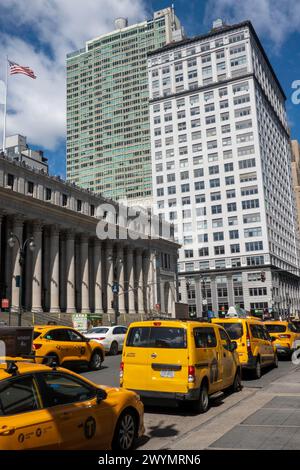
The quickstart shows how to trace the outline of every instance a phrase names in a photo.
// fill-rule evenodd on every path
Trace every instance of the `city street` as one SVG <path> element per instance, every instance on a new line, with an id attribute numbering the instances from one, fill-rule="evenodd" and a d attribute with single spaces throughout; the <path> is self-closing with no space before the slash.
<path id="1" fill-rule="evenodd" d="M 300 445 L 300 383 L 299 374 L 300 366 L 295 366 L 289 361 L 280 361 L 278 369 L 266 370 L 260 380 L 244 379 L 242 392 L 212 400 L 210 409 L 206 414 L 196 415 L 185 409 L 178 408 L 169 403 L 160 403 L 159 407 L 150 403 L 145 406 L 145 424 L 146 430 L 144 438 L 139 444 L 139 449 L 175 449 L 179 450 L 216 448 L 221 449 L 297 449 Z M 107 356 L 102 370 L 98 372 L 83 372 L 82 375 L 97 383 L 101 384 L 118 386 L 120 355 L 112 357 Z"/>

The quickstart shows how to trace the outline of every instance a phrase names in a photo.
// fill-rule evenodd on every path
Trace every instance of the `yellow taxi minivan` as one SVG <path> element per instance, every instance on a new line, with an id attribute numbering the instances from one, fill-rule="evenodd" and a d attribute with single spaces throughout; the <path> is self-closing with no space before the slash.
<path id="1" fill-rule="evenodd" d="M 238 392 L 241 388 L 241 371 L 238 356 L 236 352 L 236 343 L 232 342 L 224 329 L 218 325 L 193 321 L 165 320 L 151 321 L 135 322 L 130 325 L 125 339 L 120 368 L 120 387 L 135 391 L 143 398 L 169 398 L 180 402 L 189 401 L 195 412 L 205 412 L 209 406 L 209 396 L 227 389 Z"/>
<path id="2" fill-rule="evenodd" d="M 292 322 L 286 321 L 266 321 L 264 323 L 270 335 L 274 340 L 274 345 L 276 348 L 278 356 L 279 355 L 291 358 L 294 351 L 300 347 L 300 333 L 297 328 Z"/>
<path id="3" fill-rule="evenodd" d="M 142 436 L 144 431 L 143 414 L 143 404 L 138 395 L 129 391 L 111 387 L 100 386 L 77 374 L 62 368 L 52 368 L 45 365 L 33 363 L 28 360 L 8 360 L 4 359 L 0 364 L 0 450 L 111 450 L 126 451 L 131 450 L 135 447 L 136 439 Z"/>
<path id="4" fill-rule="evenodd" d="M 104 347 L 97 341 L 84 337 L 81 333 L 74 329 L 66 326 L 40 325 L 34 327 L 33 340 L 33 350 L 37 363 L 42 363 L 50 365 L 53 361 L 58 365 L 64 365 L 78 363 L 87 365 L 92 370 L 100 370 L 105 356 Z"/>
<path id="5" fill-rule="evenodd" d="M 257 379 L 261 378 L 262 368 L 273 365 L 274 367 L 278 367 L 278 359 L 275 347 L 269 334 L 263 322 L 254 317 L 247 317 L 243 318 L 239 317 L 233 317 L 229 318 L 213 318 L 212 322 L 221 326 L 224 327 L 230 338 L 232 340 L 236 341 L 239 359 L 242 369 L 251 371 L 253 378 Z"/>

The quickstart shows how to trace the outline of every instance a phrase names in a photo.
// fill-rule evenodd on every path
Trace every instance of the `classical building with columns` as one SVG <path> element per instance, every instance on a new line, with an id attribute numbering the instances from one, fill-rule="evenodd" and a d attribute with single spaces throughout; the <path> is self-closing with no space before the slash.
<path id="1" fill-rule="evenodd" d="M 81 189 L 56 177 L 51 177 L 38 170 L 33 170 L 5 156 L 0 156 L 0 299 L 9 299 L 11 311 L 11 321 L 15 323 L 20 301 L 18 282 L 21 273 L 23 286 L 21 303 L 25 323 L 58 320 L 63 323 L 71 323 L 71 314 L 80 313 L 92 314 L 104 322 L 113 322 L 116 302 L 120 316 L 119 322 L 123 323 L 142 318 L 157 309 L 167 316 L 174 316 L 176 297 L 176 269 L 178 245 L 174 241 L 171 233 L 151 236 L 148 225 L 143 223 L 147 218 L 133 220 L 129 230 L 123 220 L 119 219 L 119 206 L 115 202 Z M 26 244 L 22 269 L 19 261 L 20 255 L 19 242 L 10 247 L 8 242 L 12 232 L 22 244 L 33 236 L 35 248 L 31 251 Z M 99 222 L 101 231 L 107 230 L 117 236 L 99 238 Z M 7 321 L 9 314 L 1 311 L 0 320 Z M 112 285 L 118 285 L 118 293 L 113 293 Z M 109 207 L 114 209 L 110 214 Z"/>

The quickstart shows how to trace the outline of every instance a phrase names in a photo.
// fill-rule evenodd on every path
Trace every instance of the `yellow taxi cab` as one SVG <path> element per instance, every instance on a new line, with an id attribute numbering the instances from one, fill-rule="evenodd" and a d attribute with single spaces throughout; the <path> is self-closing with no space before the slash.
<path id="1" fill-rule="evenodd" d="M 300 333 L 297 328 L 292 322 L 286 321 L 268 321 L 264 322 L 265 326 L 269 332 L 270 336 L 274 338 L 274 345 L 277 350 L 277 354 L 284 356 L 291 357 L 293 353 L 296 349 L 300 347 Z"/>
<path id="2" fill-rule="evenodd" d="M 209 396 L 226 389 L 237 391 L 241 389 L 241 371 L 238 356 L 235 350 L 237 344 L 232 342 L 224 329 L 218 325 L 189 321 L 185 322 L 177 320 L 133 322 L 129 327 L 124 344 L 120 369 L 120 385 L 124 388 L 136 391 L 143 398 L 166 398 L 178 401 L 189 401 L 194 410 L 198 412 L 205 412 L 209 406 Z"/>
<path id="3" fill-rule="evenodd" d="M 262 321 L 259 320 L 255 317 L 232 317 L 230 318 L 213 318 L 212 321 L 215 324 L 221 325 L 226 331 L 231 339 L 237 342 L 237 350 L 242 369 L 251 371 L 253 378 L 257 379 L 261 378 L 262 368 L 273 365 L 274 367 L 278 367 L 278 357 L 270 336 Z"/>
<path id="4" fill-rule="evenodd" d="M 124 451 L 133 449 L 137 438 L 144 433 L 143 416 L 143 405 L 138 395 L 132 392 L 116 388 L 99 386 L 77 374 L 65 369 L 52 367 L 27 361 L 9 360 L 0 363 L 0 450 L 79 450 L 83 449 L 106 450 L 114 449 Z"/>
<path id="5" fill-rule="evenodd" d="M 85 337 L 78 331 L 70 327 L 64 326 L 44 325 L 34 326 L 33 341 L 33 350 L 36 357 L 36 362 L 51 365 L 52 362 L 59 365 L 76 362 L 86 364 L 93 370 L 100 370 L 105 356 L 104 347 L 98 342 Z"/>

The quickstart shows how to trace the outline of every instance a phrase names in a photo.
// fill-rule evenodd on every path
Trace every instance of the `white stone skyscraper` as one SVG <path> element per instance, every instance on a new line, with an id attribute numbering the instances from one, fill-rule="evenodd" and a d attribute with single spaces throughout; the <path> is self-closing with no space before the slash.
<path id="1" fill-rule="evenodd" d="M 259 315 L 268 308 L 281 313 L 299 312 L 299 278 L 295 204 L 291 180 L 291 148 L 285 108 L 285 94 L 251 23 L 247 21 L 234 25 L 226 25 L 218 19 L 209 33 L 166 46 L 148 54 L 153 183 L 153 191 L 157 212 L 167 220 L 174 222 L 176 239 L 182 244 L 179 258 L 180 300 L 189 302 L 190 310 L 200 315 L 204 305 L 205 309 L 222 312 L 232 305 L 237 305 Z"/>

